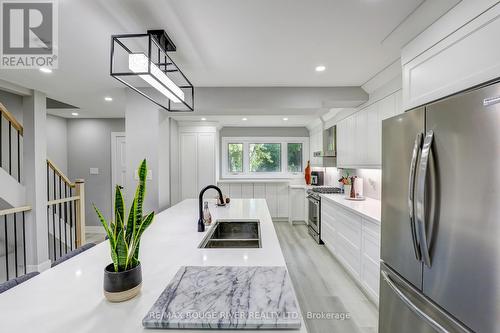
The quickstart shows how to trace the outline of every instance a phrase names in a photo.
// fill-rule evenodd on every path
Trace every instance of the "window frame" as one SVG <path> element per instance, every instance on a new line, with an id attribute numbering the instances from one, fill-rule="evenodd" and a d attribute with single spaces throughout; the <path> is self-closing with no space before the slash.
<path id="1" fill-rule="evenodd" d="M 250 179 L 269 178 L 278 178 L 282 179 L 299 178 L 303 177 L 303 171 L 299 172 L 288 172 L 288 143 L 298 143 L 302 144 L 302 170 L 304 170 L 309 159 L 309 137 L 222 137 L 221 142 L 221 155 L 222 177 L 225 178 L 246 178 Z M 279 172 L 250 172 L 250 167 L 249 144 L 263 144 L 265 143 L 270 144 L 281 144 L 281 163 Z M 228 145 L 231 144 L 243 144 L 243 172 L 229 172 L 229 160 Z"/>

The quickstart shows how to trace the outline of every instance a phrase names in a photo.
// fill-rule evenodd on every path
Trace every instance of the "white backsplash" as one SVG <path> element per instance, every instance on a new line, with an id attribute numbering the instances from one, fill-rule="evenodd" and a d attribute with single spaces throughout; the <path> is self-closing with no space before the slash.
<path id="1" fill-rule="evenodd" d="M 364 196 L 375 199 L 380 200 L 381 198 L 381 169 L 349 169 L 349 175 L 355 175 L 363 179 L 363 184 Z M 342 169 L 332 168 L 313 168 L 313 170 L 323 171 L 325 172 L 324 183 L 327 186 L 339 186 L 338 180 L 344 173 Z"/>

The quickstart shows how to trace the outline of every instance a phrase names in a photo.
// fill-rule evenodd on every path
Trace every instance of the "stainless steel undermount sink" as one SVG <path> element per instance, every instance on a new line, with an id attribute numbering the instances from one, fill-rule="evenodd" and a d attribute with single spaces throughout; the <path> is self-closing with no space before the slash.
<path id="1" fill-rule="evenodd" d="M 199 248 L 261 248 L 260 223 L 258 220 L 216 220 L 214 225 L 209 231 L 199 246 Z"/>

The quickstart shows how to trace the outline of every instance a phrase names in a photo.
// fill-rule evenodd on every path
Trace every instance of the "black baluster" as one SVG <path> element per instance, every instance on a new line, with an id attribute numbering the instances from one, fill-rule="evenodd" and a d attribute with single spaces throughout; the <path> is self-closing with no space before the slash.
<path id="1" fill-rule="evenodd" d="M 9 174 L 12 175 L 12 166 L 11 149 L 12 148 L 11 145 L 12 145 L 11 140 L 11 133 L 12 125 L 10 121 L 9 122 L 9 123 L 8 140 L 9 138 L 8 142 L 9 160 L 8 158 L 9 164 Z"/>
<path id="2" fill-rule="evenodd" d="M 24 269 L 24 274 L 26 274 L 26 266 L 27 268 L 26 259 L 26 254 L 25 229 L 25 213 L 23 210 L 22 215 L 22 225 L 23 243 L 23 251 Z"/>
<path id="3" fill-rule="evenodd" d="M 52 210 L 52 214 L 53 234 L 53 246 L 54 254 L 53 252 L 54 258 L 55 261 L 57 258 L 56 246 L 56 242 L 55 219 L 55 211 L 56 205 L 51 205 Z M 53 200 L 55 200 L 56 194 L 56 174 L 54 169 L 53 171 Z"/>
<path id="4" fill-rule="evenodd" d="M 18 276 L 18 267 L 17 250 L 18 252 L 17 245 L 17 213 L 14 213 L 14 245 L 15 263 L 15 272 L 17 278 Z"/>
<path id="5" fill-rule="evenodd" d="M 6 266 L 6 279 L 8 282 L 9 278 L 9 273 L 8 248 L 8 240 L 7 221 L 7 215 L 5 215 L 4 218 L 4 227 L 5 245 L 5 258 Z"/>
<path id="6" fill-rule="evenodd" d="M 20 164 L 20 133 L 21 132 L 17 131 L 17 170 L 18 182 L 20 182 L 21 169 Z"/>
<path id="7" fill-rule="evenodd" d="M 70 226 L 70 251 L 74 250 L 73 249 L 73 202 L 75 201 L 71 201 L 70 204 L 69 210 L 70 218 L 69 216 Z M 72 197 L 72 188 L 70 188 L 70 197 Z"/>
<path id="8" fill-rule="evenodd" d="M 66 254 L 68 249 L 67 248 L 67 202 L 64 202 L 64 224 L 65 230 L 64 234 L 65 244 L 65 254 Z M 64 186 L 65 198 L 68 198 L 67 193 L 67 184 L 66 182 Z"/>
<path id="9" fill-rule="evenodd" d="M 62 206 L 60 202 L 58 205 L 58 212 L 59 232 L 59 251 L 61 257 L 62 255 L 62 228 L 61 224 L 62 216 Z M 62 186 L 62 182 L 61 175 L 59 175 L 59 199 L 62 199 L 62 192 L 61 188 Z"/>

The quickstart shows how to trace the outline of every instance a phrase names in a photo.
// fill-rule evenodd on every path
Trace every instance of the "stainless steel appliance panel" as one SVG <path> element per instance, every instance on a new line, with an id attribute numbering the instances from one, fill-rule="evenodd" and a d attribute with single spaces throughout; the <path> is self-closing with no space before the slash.
<path id="1" fill-rule="evenodd" d="M 414 227 L 414 217 L 412 200 L 414 193 L 408 189 L 412 186 L 413 174 L 410 170 L 412 167 L 416 168 L 419 156 L 420 146 L 418 135 L 424 132 L 424 108 L 419 108 L 384 121 L 382 136 L 382 201 L 381 260 L 400 274 L 417 288 L 421 289 L 422 277 L 422 264 L 419 260 L 418 240 Z"/>
<path id="2" fill-rule="evenodd" d="M 424 295 L 386 266 L 381 264 L 380 291 L 380 297 L 381 303 L 379 321 L 379 332 L 388 333 L 434 333 L 438 332 L 443 333 L 470 333 L 468 329 L 427 300 Z"/>
<path id="3" fill-rule="evenodd" d="M 500 328 L 500 104 L 491 103 L 488 107 L 488 101 L 500 101 L 500 83 L 465 93 L 430 105 L 426 108 L 426 130 L 433 132 L 434 136 L 430 151 L 427 178 L 420 173 L 418 182 L 423 184 L 423 193 L 417 193 L 423 203 L 422 218 L 425 224 L 425 237 L 428 241 L 428 247 L 421 250 L 424 254 L 428 250 L 430 267 L 424 265 L 423 292 L 431 299 L 476 332 L 499 332 Z M 392 219 L 386 212 L 385 221 L 383 215 L 383 223 L 391 223 Z"/>
<path id="4" fill-rule="evenodd" d="M 309 194 L 308 198 L 308 231 L 311 236 L 315 239 L 317 243 L 322 244 L 320 237 L 321 231 L 320 204 L 320 200 L 317 199 L 310 195 Z"/>

